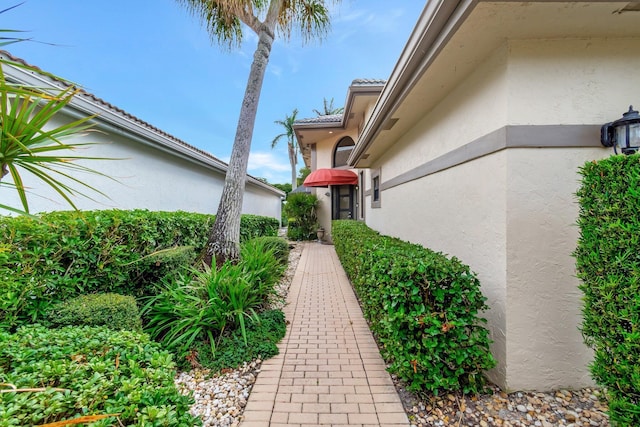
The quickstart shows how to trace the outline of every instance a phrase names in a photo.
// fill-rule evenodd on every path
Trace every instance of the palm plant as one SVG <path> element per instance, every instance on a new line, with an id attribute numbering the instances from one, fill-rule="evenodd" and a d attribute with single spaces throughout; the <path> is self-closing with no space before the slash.
<path id="1" fill-rule="evenodd" d="M 344 108 L 342 107 L 334 107 L 333 105 L 334 101 L 333 97 L 329 102 L 326 98 L 323 98 L 323 111 L 320 111 L 316 109 L 311 110 L 319 116 L 331 115 L 340 114 L 344 112 Z"/>
<path id="2" fill-rule="evenodd" d="M 288 39 L 294 29 L 298 29 L 304 41 L 326 34 L 330 24 L 328 7 L 325 0 L 176 0 L 188 8 L 193 14 L 201 19 L 212 39 L 223 45 L 231 47 L 240 45 L 243 38 L 243 24 L 258 35 L 258 41 L 245 91 L 224 186 L 213 227 L 202 257 L 206 264 L 211 265 L 214 256 L 218 267 L 228 260 L 236 261 L 239 257 L 240 219 L 246 176 L 248 160 L 258 104 L 266 68 L 276 34 Z M 336 4 L 340 0 L 331 0 Z"/>
<path id="3" fill-rule="evenodd" d="M 0 36 L 0 48 L 18 42 L 30 40 L 31 39 L 27 39 L 18 37 L 12 37 L 11 34 L 24 32 L 19 30 L 5 29 L 0 29 L 0 34 L 4 34 Z M 0 14 L 2 14 L 21 5 L 21 3 L 6 8 L 2 10 L 0 10 Z"/>
<path id="4" fill-rule="evenodd" d="M 297 165 L 299 149 L 293 127 L 298 111 L 297 109 L 294 109 L 291 115 L 285 115 L 285 120 L 277 120 L 273 122 L 284 127 L 285 131 L 274 138 L 271 144 L 272 150 L 282 138 L 286 138 L 288 146 L 288 154 L 291 167 L 291 181 L 292 191 L 297 188 L 296 164 Z"/>
<path id="5" fill-rule="evenodd" d="M 73 151 L 95 144 L 90 142 L 63 142 L 64 139 L 90 131 L 93 125 L 89 123 L 93 116 L 85 117 L 51 128 L 50 124 L 53 117 L 69 104 L 78 90 L 72 87 L 65 88 L 57 94 L 50 95 L 36 88 L 21 87 L 8 82 L 0 65 L 0 186 L 12 187 L 17 192 L 22 205 L 22 209 L 0 204 L 0 208 L 21 214 L 29 214 L 27 192 L 21 171 L 26 171 L 48 185 L 75 209 L 77 209 L 70 197 L 77 195 L 90 197 L 73 185 L 78 184 L 80 188 L 84 188 L 105 196 L 102 192 L 81 180 L 71 172 L 86 172 L 106 176 L 86 166 L 76 163 L 77 160 L 97 160 L 102 158 L 72 155 Z M 2 181 L 8 174 L 12 178 L 12 182 Z"/>

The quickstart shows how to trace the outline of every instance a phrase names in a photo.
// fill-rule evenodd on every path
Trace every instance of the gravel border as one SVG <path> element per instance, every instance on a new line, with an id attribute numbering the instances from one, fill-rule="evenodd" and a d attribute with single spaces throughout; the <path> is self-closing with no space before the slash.
<path id="1" fill-rule="evenodd" d="M 219 373 L 213 375 L 209 369 L 193 369 L 189 371 L 178 373 L 175 379 L 175 383 L 178 389 L 183 395 L 192 394 L 195 401 L 190 410 L 192 415 L 199 417 L 203 420 L 203 426 L 237 427 L 243 419 L 243 413 L 252 388 L 260 369 L 262 360 L 256 359 L 236 369 L 226 369 Z M 272 308 L 280 309 L 284 307 L 291 283 L 303 250 L 304 243 L 290 243 L 290 250 L 287 268 L 276 288 L 277 297 L 271 303 Z"/>
<path id="2" fill-rule="evenodd" d="M 600 390 L 588 388 L 573 391 L 561 390 L 544 393 L 534 392 L 518 392 L 507 394 L 495 386 L 489 386 L 492 393 L 474 396 L 464 396 L 460 394 L 432 395 L 422 396 L 407 391 L 401 382 L 392 375 L 396 388 L 412 426 L 419 427 L 445 426 L 516 427 L 610 427 L 606 403 L 601 399 L 602 395 Z M 227 370 L 215 375 L 205 369 L 197 369 L 177 374 L 176 385 L 183 394 L 193 393 L 195 402 L 191 409 L 192 414 L 201 418 L 204 426 L 237 427 L 243 419 L 243 412 L 262 362 L 259 358 L 234 370 Z M 305 243 L 291 242 L 288 267 L 277 287 L 278 298 L 271 303 L 273 307 L 282 310 Z"/>

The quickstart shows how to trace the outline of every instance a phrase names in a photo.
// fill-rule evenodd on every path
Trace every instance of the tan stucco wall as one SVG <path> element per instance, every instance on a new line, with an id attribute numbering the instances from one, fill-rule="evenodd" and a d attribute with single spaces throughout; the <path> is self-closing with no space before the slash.
<path id="1" fill-rule="evenodd" d="M 575 223 L 578 213 L 578 205 L 574 195 L 579 185 L 578 168 L 587 161 L 609 155 L 609 151 L 599 148 L 516 149 L 507 150 L 507 313 L 508 323 L 507 372 L 507 385 L 509 389 L 554 389 L 567 387 L 572 388 L 593 385 L 587 370 L 592 355 L 583 344 L 579 330 L 582 292 L 578 289 L 579 282 L 575 275 L 575 260 L 571 255 L 576 246 L 579 230 Z"/>
<path id="2" fill-rule="evenodd" d="M 424 163 L 504 126 L 507 120 L 508 95 L 507 74 L 507 44 L 494 51 L 489 59 L 445 98 L 427 115 L 389 149 L 379 164 L 384 164 L 384 181 L 397 175 Z"/>
<path id="3" fill-rule="evenodd" d="M 579 330 L 581 301 L 572 255 L 577 240 L 575 191 L 579 183 L 578 169 L 585 161 L 609 156 L 610 149 L 578 148 L 516 148 L 504 150 L 383 191 L 381 209 L 372 209 L 367 199 L 366 222 L 375 229 L 458 257 L 478 274 L 491 309 L 486 314 L 494 341 L 493 351 L 500 364 L 489 377 L 507 390 L 530 389 L 545 390 L 561 387 L 581 387 L 592 383 L 586 367 L 592 354 L 584 345 Z M 521 40 L 505 42 L 390 148 L 371 168 L 381 168 L 382 183 L 507 125 L 597 125 L 619 118 L 631 102 L 640 104 L 640 74 L 628 70 L 640 70 L 640 40 Z M 599 136 L 596 131 L 591 142 L 597 143 Z"/>
<path id="4" fill-rule="evenodd" d="M 621 39 L 515 40 L 509 42 L 508 85 L 508 124 L 600 124 L 619 119 L 631 103 L 640 108 L 640 38 Z"/>
<path id="5" fill-rule="evenodd" d="M 347 136 L 352 138 L 355 141 L 357 137 L 357 129 L 348 129 L 341 132 L 335 132 L 329 135 L 329 137 L 315 143 L 315 154 L 317 161 L 316 168 L 331 168 L 332 166 L 334 148 L 341 139 Z M 331 228 L 331 212 L 332 208 L 331 201 L 331 187 L 317 187 L 314 191 L 319 200 L 317 214 L 319 224 L 325 229 L 325 236 L 323 240 L 330 242 L 332 241 Z"/>

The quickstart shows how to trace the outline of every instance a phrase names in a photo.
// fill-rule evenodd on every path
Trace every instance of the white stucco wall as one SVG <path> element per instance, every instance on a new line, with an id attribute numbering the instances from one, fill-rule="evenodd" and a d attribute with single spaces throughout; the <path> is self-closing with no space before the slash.
<path id="1" fill-rule="evenodd" d="M 97 132 L 92 132 L 79 138 L 99 144 L 80 151 L 76 155 L 122 159 L 86 161 L 81 163 L 115 179 L 116 181 L 98 175 L 74 173 L 79 179 L 105 193 L 109 198 L 104 197 L 83 188 L 77 184 L 71 185 L 93 198 L 75 197 L 73 201 L 79 209 L 144 209 L 164 211 L 183 211 L 215 214 L 224 183 L 224 173 L 213 168 L 161 150 L 149 140 L 135 140 L 136 136 L 100 122 Z M 40 181 L 26 173 L 23 178 L 30 189 L 29 199 L 30 211 L 35 213 L 57 210 L 72 209 L 60 196 Z M 280 218 L 280 196 L 268 190 L 249 184 L 244 195 L 243 212 Z M 2 186 L 0 190 L 0 198 L 5 205 L 21 206 L 14 189 Z M 52 120 L 52 125 L 64 122 L 68 118 L 61 115 Z"/>

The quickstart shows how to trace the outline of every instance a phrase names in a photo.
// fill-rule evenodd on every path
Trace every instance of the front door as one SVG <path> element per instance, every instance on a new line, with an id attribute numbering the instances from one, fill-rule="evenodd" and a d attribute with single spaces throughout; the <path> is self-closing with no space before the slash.
<path id="1" fill-rule="evenodd" d="M 341 185 L 339 186 L 332 186 L 332 220 L 341 219 L 356 219 L 355 204 L 355 185 Z"/>

